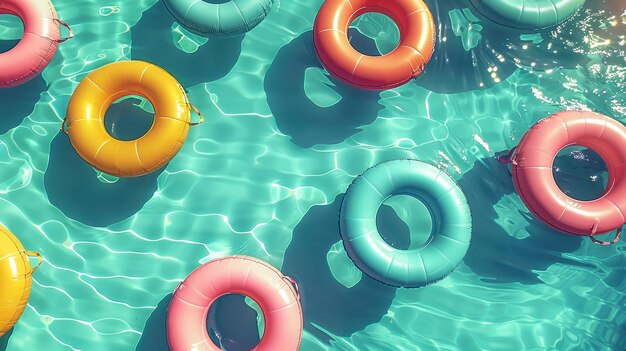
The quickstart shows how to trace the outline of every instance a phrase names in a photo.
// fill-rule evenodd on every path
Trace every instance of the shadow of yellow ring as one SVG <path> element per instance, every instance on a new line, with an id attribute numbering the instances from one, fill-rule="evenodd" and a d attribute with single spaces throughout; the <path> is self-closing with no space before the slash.
<path id="1" fill-rule="evenodd" d="M 63 125 L 64 130 L 69 136 L 72 145 L 81 158 L 100 171 L 114 176 L 125 177 L 141 176 L 153 172 L 168 163 L 178 152 L 186 139 L 191 121 L 191 107 L 182 86 L 165 70 L 148 62 L 138 61 L 123 61 L 105 65 L 86 76 L 77 87 L 69 102 L 66 120 Z M 106 112 L 112 103 L 122 97 L 136 94 L 150 101 L 155 111 L 153 124 L 147 133 L 135 140 L 125 141 L 116 139 L 107 132 L 104 121 Z"/>

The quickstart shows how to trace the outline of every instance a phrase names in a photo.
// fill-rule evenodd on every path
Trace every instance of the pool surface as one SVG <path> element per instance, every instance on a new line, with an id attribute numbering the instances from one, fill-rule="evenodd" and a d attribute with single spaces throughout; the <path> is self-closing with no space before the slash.
<path id="1" fill-rule="evenodd" d="M 626 350 L 626 244 L 599 247 L 586 238 L 558 233 L 534 218 L 516 194 L 508 168 L 493 157 L 507 152 L 536 121 L 555 112 L 570 109 L 592 110 L 626 123 L 626 5 L 618 0 L 589 0 L 572 18 L 548 30 L 519 30 L 498 25 L 476 12 L 468 0 L 427 0 L 437 24 L 437 47 L 423 74 L 404 86 L 380 92 L 356 90 L 328 75 L 314 54 L 312 25 L 322 0 L 276 0 L 267 19 L 247 34 L 225 39 L 206 39 L 190 33 L 175 22 L 161 1 L 53 0 L 59 14 L 76 32 L 75 38 L 64 43 L 42 75 L 24 85 L 0 91 L 0 222 L 12 231 L 28 249 L 40 252 L 47 259 L 34 276 L 32 293 L 23 316 L 12 331 L 0 339 L 0 351 L 45 350 L 117 350 L 166 351 L 165 314 L 173 290 L 193 269 L 213 258 L 242 253 L 267 261 L 299 282 L 304 316 L 302 351 L 335 350 Z M 347 256 L 339 234 L 338 215 L 345 190 L 356 176 L 378 162 L 400 158 L 424 160 L 448 172 L 466 194 L 473 216 L 472 242 L 464 260 L 451 275 L 436 284 L 416 289 L 393 288 L 362 274 Z M 185 87 L 192 102 L 203 112 L 206 122 L 192 129 L 180 153 L 164 168 L 140 178 L 120 179 L 99 173 L 81 160 L 59 128 L 73 90 L 88 73 L 108 63 L 128 59 L 146 60 L 167 69 Z M 603 161 L 586 148 L 562 151 L 554 165 L 560 187 L 577 198 L 590 199 L 601 196 L 607 176 Z M 400 196 L 382 207 L 377 218 L 380 232 L 400 249 L 415 245 L 431 222 L 422 205 Z M 226 350 L 244 350 L 259 340 L 254 311 L 237 299 L 221 302 L 211 323 L 224 325 L 218 338 Z M 381 15 L 366 15 L 358 19 L 349 33 L 354 46 L 369 55 L 392 50 L 398 39 L 397 29 Z M 125 139 L 151 121 L 151 105 L 132 97 L 112 106 L 107 115 L 116 136 Z M 0 51 L 6 51 L 22 35 L 17 21 L 0 15 Z"/>

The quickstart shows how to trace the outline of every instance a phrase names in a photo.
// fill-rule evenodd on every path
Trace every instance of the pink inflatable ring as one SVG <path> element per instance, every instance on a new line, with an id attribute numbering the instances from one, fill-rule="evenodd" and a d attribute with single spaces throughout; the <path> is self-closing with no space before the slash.
<path id="1" fill-rule="evenodd" d="M 24 35 L 18 44 L 8 52 L 0 53 L 0 88 L 12 87 L 25 83 L 39 74 L 51 61 L 57 49 L 58 43 L 65 41 L 73 36 L 73 32 L 66 23 L 60 20 L 52 4 L 46 0 L 0 0 L 0 14 L 7 14 L 19 17 L 24 25 Z M 60 38 L 60 32 L 59 25 L 65 26 L 71 32 L 67 38 Z"/>
<path id="2" fill-rule="evenodd" d="M 621 227 L 625 224 L 626 202 L 626 128 L 620 123 L 610 118 L 596 113 L 580 111 L 567 111 L 555 114 L 538 122 L 525 134 L 511 159 L 513 177 L 516 190 L 525 204 L 533 214 L 546 224 L 567 233 L 585 236 L 591 236 L 617 230 L 615 242 L 620 239 Z M 553 161 L 559 151 L 571 145 L 577 145 L 587 147 L 598 153 L 606 163 L 609 177 L 605 192 L 600 198 L 590 201 L 581 201 L 571 198 L 561 191 L 554 180 L 552 168 Z M 592 237 L 593 242 L 606 245 L 613 242 L 602 242 Z"/>
<path id="3" fill-rule="evenodd" d="M 265 321 L 265 329 L 260 342 L 253 350 L 260 351 L 294 351 L 299 349 L 303 327 L 302 312 L 296 283 L 267 263 L 251 257 L 243 256 L 231 256 L 210 261 L 194 271 L 177 287 L 167 312 L 167 337 L 169 346 L 172 351 L 218 351 L 222 350 L 211 341 L 206 328 L 206 320 L 211 305 L 221 296 L 233 293 L 246 295 L 256 301 L 261 308 Z"/>

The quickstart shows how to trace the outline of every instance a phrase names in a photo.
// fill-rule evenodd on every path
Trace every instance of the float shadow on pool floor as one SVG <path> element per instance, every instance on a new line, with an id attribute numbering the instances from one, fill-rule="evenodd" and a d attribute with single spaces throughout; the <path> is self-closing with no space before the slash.
<path id="1" fill-rule="evenodd" d="M 8 347 L 9 338 L 10 338 L 13 331 L 13 329 L 11 329 L 11 330 L 0 338 L 0 351 L 11 351 L 7 349 Z"/>
<path id="2" fill-rule="evenodd" d="M 181 50 L 174 45 L 172 30 L 172 24 L 176 22 L 164 5 L 162 1 L 157 1 L 155 5 L 143 13 L 139 22 L 130 29 L 132 38 L 131 56 L 133 60 L 144 60 L 155 64 L 165 69 L 171 74 L 186 88 L 201 83 L 213 81 L 223 77 L 231 71 L 239 58 L 241 51 L 241 45 L 244 35 L 220 39 L 210 39 L 193 53 L 188 53 Z"/>
<path id="3" fill-rule="evenodd" d="M 323 89 L 333 89 L 332 94 L 340 100 L 330 106 L 322 107 L 310 99 L 305 90 L 305 81 L 307 70 L 314 69 L 324 72 L 314 48 L 312 30 L 302 34 L 281 48 L 267 71 L 264 84 L 268 104 L 280 131 L 291 137 L 291 141 L 302 148 L 308 148 L 318 144 L 336 144 L 361 131 L 360 127 L 370 124 L 375 121 L 382 106 L 379 102 L 380 96 L 378 92 L 354 88 L 324 73 L 317 74 L 327 76 L 328 82 L 317 82 L 316 92 L 321 94 Z M 364 52 L 371 54 L 379 53 L 372 40 L 354 29 L 349 30 L 352 44 Z"/>
<path id="4" fill-rule="evenodd" d="M 47 90 L 46 83 L 42 76 L 39 75 L 29 81 L 16 87 L 4 88 L 0 88 L 0 135 L 4 134 L 10 130 L 20 125 L 26 116 L 28 116 L 33 110 L 40 97 L 41 93 Z M 14 40 L 10 41 L 0 41 L 0 53 L 5 52 L 17 44 L 19 41 Z"/>
<path id="5" fill-rule="evenodd" d="M 104 227 L 128 218 L 140 210 L 146 202 L 150 200 L 157 189 L 157 178 L 163 172 L 164 167 L 147 175 L 129 178 L 121 178 L 113 183 L 107 183 L 98 179 L 96 171 L 91 166 L 81 159 L 72 146 L 68 136 L 60 132 L 52 141 L 48 166 L 44 176 L 44 184 L 50 203 L 58 208 L 68 217 L 90 226 Z M 106 120 L 112 119 L 125 123 L 124 127 L 118 128 L 128 133 L 146 129 L 140 122 L 153 119 L 151 114 L 135 106 L 136 99 L 127 99 L 110 107 Z"/>
<path id="6" fill-rule="evenodd" d="M 295 228 L 292 241 L 286 251 L 282 270 L 284 274 L 292 277 L 298 281 L 300 287 L 305 329 L 320 339 L 328 341 L 331 337 L 313 325 L 315 324 L 336 335 L 347 336 L 364 329 L 367 325 L 378 322 L 386 313 L 396 293 L 396 288 L 382 283 L 364 274 L 356 285 L 348 288 L 335 279 L 327 261 L 327 255 L 332 246 L 341 240 L 338 218 L 343 194 L 336 197 L 331 204 L 314 206 L 305 215 Z M 397 246 L 408 246 L 409 235 L 408 228 L 391 207 L 383 205 L 379 217 L 378 226 L 382 233 L 397 232 L 393 235 L 398 241 Z"/>
<path id="7" fill-rule="evenodd" d="M 461 177 L 458 183 L 466 195 L 473 217 L 472 241 L 464 261 L 467 266 L 480 276 L 482 281 L 500 283 L 518 282 L 524 284 L 538 284 L 543 283 L 537 274 L 544 271 L 551 265 L 558 262 L 569 265 L 593 267 L 574 260 L 563 257 L 563 253 L 575 252 L 581 245 L 583 238 L 573 235 L 564 234 L 550 228 L 531 215 L 525 207 L 515 207 L 510 203 L 498 204 L 504 197 L 510 195 L 513 199 L 518 197 L 508 168 L 492 157 L 478 160 L 472 168 Z M 602 172 L 603 164 L 592 155 L 587 155 L 587 161 L 568 156 L 559 156 L 554 163 L 564 169 L 576 169 L 574 173 L 557 172 L 556 180 L 563 188 L 580 196 L 587 197 L 603 193 L 602 185 L 598 181 L 596 185 L 580 186 L 584 179 Z M 504 209 L 498 213 L 495 209 L 499 207 Z M 518 232 L 512 232 L 514 227 Z"/>

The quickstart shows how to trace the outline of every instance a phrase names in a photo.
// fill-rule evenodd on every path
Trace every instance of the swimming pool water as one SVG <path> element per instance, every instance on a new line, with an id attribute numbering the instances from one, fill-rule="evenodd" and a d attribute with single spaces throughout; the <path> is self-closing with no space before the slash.
<path id="1" fill-rule="evenodd" d="M 492 158 L 515 146 L 526 130 L 539 119 L 565 109 L 593 110 L 626 123 L 625 7 L 622 1 L 590 1 L 572 18 L 550 31 L 519 31 L 498 26 L 476 13 L 467 0 L 427 1 L 439 26 L 435 57 L 416 81 L 382 93 L 355 90 L 328 76 L 315 57 L 311 29 L 322 0 L 276 1 L 268 18 L 247 35 L 222 40 L 198 38 L 177 25 L 160 1 L 53 0 L 61 18 L 72 25 L 77 37 L 61 45 L 54 59 L 41 76 L 20 87 L 0 91 L 0 222 L 16 234 L 27 249 L 40 251 L 47 260 L 34 276 L 32 295 L 24 315 L 10 334 L 0 339 L 0 350 L 166 350 L 164 319 L 171 292 L 188 273 L 209 259 L 235 254 L 249 255 L 268 261 L 300 282 L 305 323 L 302 350 L 626 350 L 626 245 L 600 247 L 586 240 L 552 231 L 531 215 L 515 192 L 508 169 Z M 362 274 L 348 258 L 340 241 L 337 219 L 343 193 L 354 177 L 373 164 L 393 158 L 415 158 L 435 164 L 456 179 L 468 198 L 473 216 L 473 239 L 465 260 L 452 274 L 439 283 L 419 289 L 400 289 L 381 284 Z M 140 178 L 118 179 L 97 173 L 77 156 L 59 127 L 72 91 L 87 73 L 107 63 L 131 59 L 147 60 L 165 68 L 181 82 L 208 120 L 191 131 L 184 147 L 165 169 Z M 606 176 L 603 163 L 592 153 L 575 151 L 557 158 L 557 177 L 565 190 L 579 196 L 599 196 Z M 409 225 L 416 233 L 424 214 L 400 199 L 382 208 L 377 220 L 381 232 L 401 248 L 410 246 Z M 350 33 L 354 45 L 368 54 L 393 48 L 398 36 L 380 16 L 366 15 Z M 117 122 L 149 116 L 150 106 L 130 98 L 114 106 L 108 115 Z M 17 25 L 3 16 L 0 23 L 0 50 L 7 50 L 21 35 Z"/>

